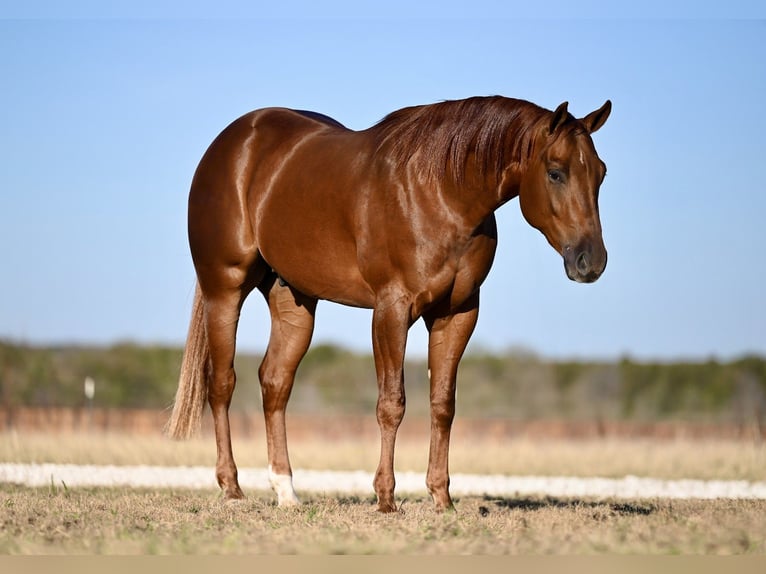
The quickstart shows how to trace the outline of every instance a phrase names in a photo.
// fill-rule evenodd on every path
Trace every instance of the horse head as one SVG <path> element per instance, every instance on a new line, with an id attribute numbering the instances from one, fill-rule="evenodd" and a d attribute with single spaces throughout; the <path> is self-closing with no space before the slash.
<path id="1" fill-rule="evenodd" d="M 519 199 L 522 212 L 528 222 L 543 233 L 550 244 L 563 258 L 567 276 L 573 281 L 584 283 L 596 281 L 604 271 L 607 261 L 607 253 L 603 242 L 598 203 L 599 189 L 606 173 L 606 165 L 598 156 L 591 137 L 606 121 L 611 110 L 611 102 L 607 101 L 601 108 L 580 119 L 575 119 L 567 110 L 567 102 L 562 103 L 546 120 L 534 138 L 530 157 L 519 182 Z"/>

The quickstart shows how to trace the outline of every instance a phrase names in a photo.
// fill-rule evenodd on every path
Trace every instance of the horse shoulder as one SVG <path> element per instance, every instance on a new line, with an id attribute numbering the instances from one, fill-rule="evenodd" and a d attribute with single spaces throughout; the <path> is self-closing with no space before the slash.
<path id="1" fill-rule="evenodd" d="M 475 230 L 458 262 L 453 286 L 450 296 L 450 308 L 457 308 L 473 294 L 481 285 L 486 278 L 493 262 L 497 244 L 497 232 L 494 214 L 492 214 Z"/>
<path id="2" fill-rule="evenodd" d="M 496 229 L 494 215 L 490 215 L 469 237 L 461 241 L 456 241 L 451 254 L 439 259 L 441 263 L 436 267 L 431 266 L 432 272 L 427 274 L 429 278 L 423 282 L 416 281 L 411 285 L 413 320 L 430 308 L 439 307 L 443 313 L 450 313 L 457 309 L 477 291 L 487 276 L 493 262 L 497 241 Z"/>

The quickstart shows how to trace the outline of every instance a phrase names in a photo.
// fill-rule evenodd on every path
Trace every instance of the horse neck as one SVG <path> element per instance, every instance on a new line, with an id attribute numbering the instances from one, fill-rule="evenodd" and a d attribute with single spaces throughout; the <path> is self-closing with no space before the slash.
<path id="1" fill-rule="evenodd" d="M 441 189 L 448 201 L 463 213 L 467 225 L 473 225 L 477 226 L 501 206 L 519 195 L 521 179 L 528 162 L 526 151 L 505 164 L 501 170 L 487 170 L 485 165 L 478 165 L 475 155 L 467 162 L 458 179 L 452 175 L 447 176 Z M 491 163 L 495 158 L 489 158 Z"/>
<path id="2" fill-rule="evenodd" d="M 472 99 L 399 110 L 369 130 L 376 151 L 394 171 L 403 168 L 409 172 L 410 181 L 416 181 L 425 188 L 438 191 L 443 202 L 451 206 L 453 213 L 470 223 L 478 225 L 501 205 L 518 195 L 521 175 L 532 150 L 532 145 L 543 124 L 543 119 L 549 112 L 529 102 L 498 97 Z"/>
<path id="3" fill-rule="evenodd" d="M 461 171 L 447 170 L 451 181 L 451 192 L 460 198 L 474 218 L 485 218 L 501 206 L 519 195 L 521 179 L 534 152 L 535 143 L 544 127 L 545 110 L 530 103 L 525 109 L 528 113 L 519 113 L 507 124 L 502 132 L 495 134 L 495 143 L 491 145 L 485 142 L 483 151 L 477 148 L 470 154 Z"/>
<path id="4" fill-rule="evenodd" d="M 441 185 L 437 186 L 442 197 L 443 203 L 451 206 L 452 210 L 464 223 L 467 229 L 473 230 L 477 227 L 501 205 L 507 200 L 499 200 L 498 184 L 497 178 L 484 173 L 470 162 L 465 167 L 459 180 L 451 176 L 446 176 Z"/>

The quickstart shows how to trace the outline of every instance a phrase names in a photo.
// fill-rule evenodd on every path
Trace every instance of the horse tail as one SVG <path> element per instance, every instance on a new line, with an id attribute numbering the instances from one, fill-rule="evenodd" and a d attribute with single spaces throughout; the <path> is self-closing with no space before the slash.
<path id="1" fill-rule="evenodd" d="M 201 289 L 197 283 L 193 304 L 191 319 L 180 372 L 178 387 L 170 418 L 165 427 L 165 434 L 171 438 L 178 439 L 188 439 L 198 431 L 201 425 L 202 414 L 207 396 L 209 369 L 209 346 L 204 319 L 204 304 Z"/>

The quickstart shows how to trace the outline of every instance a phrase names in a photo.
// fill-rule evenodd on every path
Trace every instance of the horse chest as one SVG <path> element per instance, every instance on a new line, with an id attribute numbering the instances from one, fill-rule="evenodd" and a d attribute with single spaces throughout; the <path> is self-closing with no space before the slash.
<path id="1" fill-rule="evenodd" d="M 413 265 L 412 269 L 416 271 L 407 274 L 408 280 L 407 290 L 412 294 L 413 304 L 413 316 L 419 316 L 426 309 L 436 304 L 441 304 L 452 310 L 456 309 L 475 293 L 487 276 L 494 257 L 496 241 L 490 237 L 482 235 L 472 238 L 467 244 L 456 250 L 448 257 L 432 258 L 430 262 L 421 261 L 419 266 Z"/>

